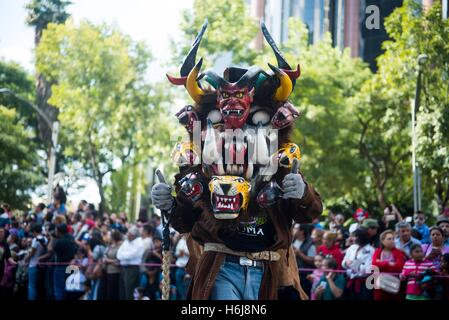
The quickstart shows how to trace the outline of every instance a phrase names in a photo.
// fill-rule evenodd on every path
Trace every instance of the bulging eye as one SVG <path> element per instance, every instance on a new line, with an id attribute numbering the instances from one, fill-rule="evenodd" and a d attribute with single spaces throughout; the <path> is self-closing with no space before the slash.
<path id="1" fill-rule="evenodd" d="M 243 183 L 245 180 L 242 178 L 237 178 L 236 181 L 240 183 Z"/>
<path id="2" fill-rule="evenodd" d="M 251 118 L 251 121 L 253 125 L 257 125 L 260 123 L 263 125 L 267 125 L 270 120 L 269 114 L 267 112 L 263 111 L 257 111 L 255 112 L 254 112 Z"/>
<path id="3" fill-rule="evenodd" d="M 213 181 L 217 181 L 218 179 L 218 177 L 217 176 L 213 176 L 211 180 Z"/>
<path id="4" fill-rule="evenodd" d="M 243 92 L 238 92 L 237 94 L 236 92 L 236 97 L 240 99 L 243 98 L 244 95 Z"/>
<path id="5" fill-rule="evenodd" d="M 227 92 L 223 92 L 222 95 L 223 98 L 225 99 L 229 98 L 229 94 Z"/>
<path id="6" fill-rule="evenodd" d="M 214 124 L 220 122 L 222 120 L 222 116 L 219 110 L 214 109 L 208 113 L 207 118 Z"/>
<path id="7" fill-rule="evenodd" d="M 294 153 L 296 149 L 295 145 L 294 147 L 293 145 L 290 149 L 290 153 Z"/>

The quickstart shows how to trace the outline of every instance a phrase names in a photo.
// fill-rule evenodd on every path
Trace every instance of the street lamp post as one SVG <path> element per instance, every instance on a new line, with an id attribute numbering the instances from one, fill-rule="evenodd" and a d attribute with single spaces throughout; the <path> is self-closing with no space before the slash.
<path id="1" fill-rule="evenodd" d="M 414 212 L 421 210 L 421 197 L 422 199 L 421 190 L 421 177 L 419 168 L 418 164 L 416 160 L 416 147 L 417 143 L 416 138 L 416 115 L 419 109 L 420 103 L 420 97 L 422 77 L 423 65 L 428 61 L 428 56 L 424 54 L 418 55 L 418 73 L 414 100 L 412 100 L 411 110 L 412 118 L 412 157 L 413 179 L 413 190 L 414 208 Z"/>
<path id="2" fill-rule="evenodd" d="M 48 203 L 51 203 L 52 197 L 52 193 L 54 177 L 55 173 L 56 161 L 56 149 L 58 137 L 59 129 L 59 123 L 60 122 L 56 121 L 52 123 L 52 141 L 51 145 L 49 161 L 48 184 L 47 195 Z"/>
<path id="3" fill-rule="evenodd" d="M 0 94 L 11 94 L 14 98 L 23 102 L 37 112 L 40 117 L 41 117 L 50 129 L 52 134 L 52 139 L 50 148 L 50 152 L 48 162 L 48 184 L 47 195 L 48 203 L 51 203 L 52 198 L 53 182 L 55 173 L 56 159 L 56 151 L 59 129 L 59 122 L 57 121 L 52 122 L 42 110 L 25 99 L 17 95 L 9 89 L 5 88 L 0 88 Z"/>

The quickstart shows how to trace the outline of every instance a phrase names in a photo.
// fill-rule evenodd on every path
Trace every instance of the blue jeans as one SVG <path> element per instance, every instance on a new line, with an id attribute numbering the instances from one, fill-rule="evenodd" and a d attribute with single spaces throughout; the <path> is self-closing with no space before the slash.
<path id="1" fill-rule="evenodd" d="M 181 267 L 178 267 L 176 271 L 175 277 L 176 279 L 176 286 L 178 297 L 180 300 L 184 300 L 186 299 L 187 287 L 186 280 L 184 279 L 186 274 L 185 268 Z"/>
<path id="2" fill-rule="evenodd" d="M 67 273 L 66 275 L 66 266 L 62 265 L 64 266 L 57 265 L 54 269 L 53 279 L 54 291 L 55 300 L 63 300 L 65 299 L 65 295 L 66 279 L 68 275 Z"/>
<path id="3" fill-rule="evenodd" d="M 28 300 L 37 300 L 38 296 L 38 283 L 39 271 L 38 267 L 29 267 L 28 270 Z"/>
<path id="4" fill-rule="evenodd" d="M 243 266 L 237 263 L 225 261 L 220 268 L 220 269 L 215 280 L 210 299 L 213 300 L 258 300 L 259 291 L 264 271 L 262 268 Z"/>

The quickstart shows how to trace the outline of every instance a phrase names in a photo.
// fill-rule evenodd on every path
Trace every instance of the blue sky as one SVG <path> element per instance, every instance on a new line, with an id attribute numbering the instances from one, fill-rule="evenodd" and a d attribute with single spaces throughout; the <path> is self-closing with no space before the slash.
<path id="1" fill-rule="evenodd" d="M 72 0 L 73 4 L 68 9 L 76 23 L 82 19 L 87 19 L 95 23 L 115 23 L 125 33 L 130 35 L 133 39 L 144 41 L 149 45 L 153 54 L 159 60 L 151 66 L 152 73 L 149 78 L 151 81 L 165 80 L 165 71 L 161 66 L 169 55 L 169 37 L 177 38 L 180 34 L 179 27 L 181 10 L 192 6 L 194 0 L 76 0 Z M 33 56 L 34 34 L 33 29 L 25 24 L 26 14 L 25 6 L 30 0 L 0 0 L 0 57 L 18 62 L 28 70 L 33 72 Z"/>

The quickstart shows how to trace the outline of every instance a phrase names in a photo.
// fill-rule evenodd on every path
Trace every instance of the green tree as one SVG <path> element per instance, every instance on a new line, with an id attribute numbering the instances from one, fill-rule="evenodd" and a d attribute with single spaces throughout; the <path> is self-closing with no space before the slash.
<path id="1" fill-rule="evenodd" d="M 24 205 L 29 199 L 29 192 L 36 184 L 38 180 L 38 176 L 35 169 L 37 162 L 37 157 L 33 141 L 33 133 L 25 127 L 24 122 L 20 120 L 15 109 L 0 105 L 0 144 L 1 148 L 0 159 L 0 201 L 9 203 L 12 207 L 20 209 L 25 209 Z"/>
<path id="2" fill-rule="evenodd" d="M 431 202 L 425 199 L 436 198 L 440 211 L 449 201 L 449 165 L 448 159 L 449 133 L 448 100 L 449 22 L 441 18 L 441 7 L 437 3 L 425 14 L 420 5 L 414 1 L 405 1 L 402 7 L 398 8 L 385 20 L 385 28 L 391 40 L 384 42 L 385 53 L 378 58 L 379 69 L 376 75 L 365 83 L 361 91 L 353 101 L 359 123 L 360 135 L 360 154 L 369 164 L 371 172 L 371 183 L 376 190 L 380 206 L 384 208 L 387 198 L 391 201 L 402 201 L 412 203 L 411 128 L 411 102 L 414 97 L 417 75 L 417 55 L 424 53 L 428 55 L 430 62 L 424 69 L 423 99 L 417 116 L 418 138 L 418 158 L 423 177 L 424 209 L 431 209 Z"/>
<path id="3" fill-rule="evenodd" d="M 66 11 L 67 6 L 71 4 L 71 1 L 57 0 L 31 0 L 26 6 L 28 13 L 27 19 L 26 21 L 28 25 L 34 27 L 35 31 L 34 43 L 36 49 L 41 41 L 43 31 L 47 28 L 48 24 L 53 23 L 64 23 L 70 16 Z M 57 119 L 58 109 L 54 106 L 48 103 L 48 100 L 51 95 L 51 87 L 52 83 L 48 81 L 43 75 L 38 72 L 35 74 L 36 80 L 36 101 L 37 105 L 47 116 L 51 121 L 55 121 Z M 42 118 L 38 118 L 39 128 L 39 134 L 42 141 L 46 142 L 48 147 L 48 153 L 51 142 L 51 130 Z"/>
<path id="4" fill-rule="evenodd" d="M 34 100 L 34 84 L 32 76 L 22 67 L 18 64 L 14 62 L 7 62 L 0 59 L 0 88 L 7 88 L 25 100 L 32 101 Z M 38 132 L 37 127 L 37 119 L 38 117 L 35 111 L 23 102 L 14 97 L 9 94 L 0 94 L 0 104 L 9 108 L 15 108 L 17 112 L 25 121 L 26 125 L 34 128 L 36 133 Z"/>
<path id="5" fill-rule="evenodd" d="M 207 57 L 204 62 L 210 67 L 220 55 L 227 52 L 231 52 L 233 62 L 240 64 L 250 64 L 254 61 L 257 52 L 248 45 L 254 40 L 258 30 L 258 25 L 255 19 L 249 15 L 248 7 L 243 0 L 225 0 L 221 1 L 207 0 L 194 0 L 193 8 L 184 11 L 180 27 L 183 33 L 182 41 L 179 43 L 173 43 L 174 58 L 173 60 L 176 66 L 180 63 L 190 49 L 192 43 L 205 20 L 208 19 L 208 27 L 207 34 L 203 39 L 197 57 Z"/>
<path id="6" fill-rule="evenodd" d="M 423 182 L 430 186 L 437 204 L 437 211 L 442 212 L 449 204 L 449 76 L 449 20 L 443 20 L 441 14 L 441 5 L 437 2 L 432 7 L 420 20 L 415 23 L 407 33 L 416 37 L 416 46 L 403 42 L 407 46 L 416 48 L 418 52 L 425 52 L 429 57 L 429 65 L 424 68 L 423 100 L 417 114 L 417 158 L 426 178 Z"/>
<path id="7" fill-rule="evenodd" d="M 131 164 L 141 160 L 152 152 L 157 153 L 160 140 L 169 136 L 164 104 L 160 103 L 162 95 L 147 84 L 144 79 L 150 57 L 148 49 L 141 43 L 134 42 L 127 36 L 119 32 L 116 28 L 105 25 L 96 26 L 86 21 L 81 22 L 79 26 L 74 25 L 72 21 L 68 21 L 63 25 L 49 24 L 44 32 L 36 53 L 38 71 L 55 83 L 52 87 L 52 95 L 49 102 L 57 105 L 60 112 L 59 116 L 62 126 L 62 143 L 65 147 L 64 153 L 73 160 L 81 162 L 86 171 L 87 175 L 93 178 L 99 187 L 101 200 L 100 211 L 105 211 L 105 196 L 104 192 L 105 176 L 121 167 L 125 163 Z"/>

